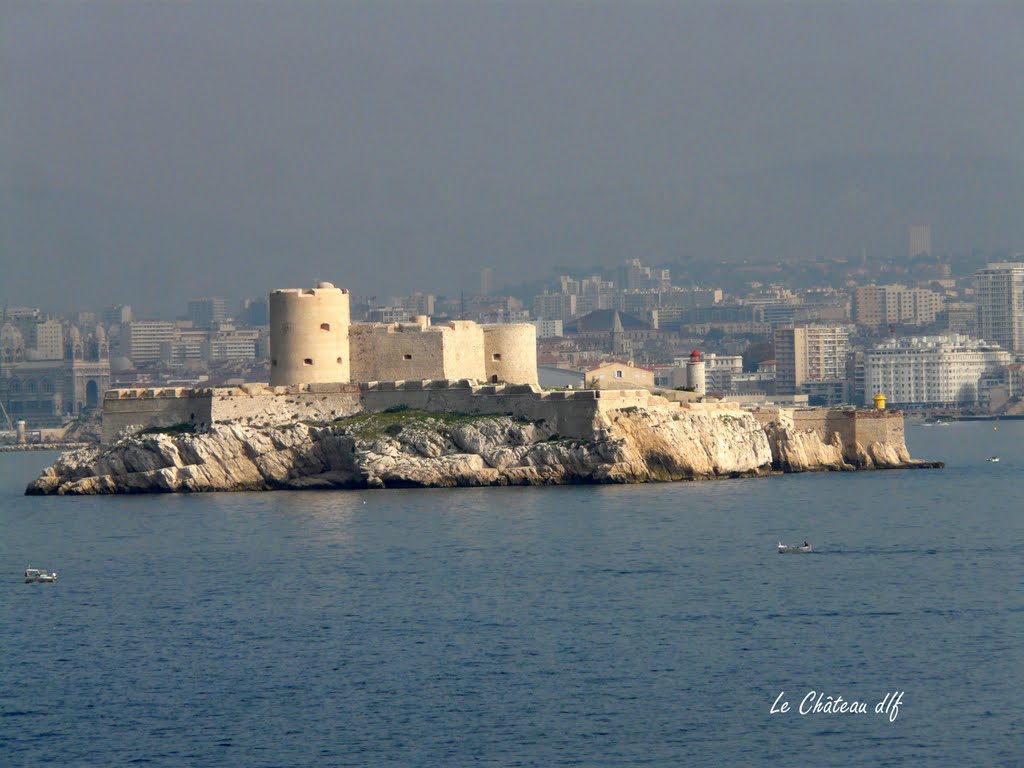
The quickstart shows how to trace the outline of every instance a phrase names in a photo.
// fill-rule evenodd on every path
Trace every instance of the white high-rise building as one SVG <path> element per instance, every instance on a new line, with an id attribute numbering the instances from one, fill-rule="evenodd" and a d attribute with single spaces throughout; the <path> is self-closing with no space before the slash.
<path id="1" fill-rule="evenodd" d="M 998 373 L 1014 360 L 1010 353 L 993 344 L 956 334 L 947 336 L 909 337 L 890 340 L 865 353 L 864 380 L 864 404 L 871 405 L 876 394 L 885 394 L 889 403 L 907 405 L 947 405 L 977 403 L 980 380 Z"/>
<path id="2" fill-rule="evenodd" d="M 975 273 L 975 293 L 978 310 L 978 336 L 999 345 L 1004 349 L 1014 353 L 1024 352 L 1024 263 L 1007 263 L 991 263 L 985 268 Z"/>
<path id="3" fill-rule="evenodd" d="M 125 324 L 122 333 L 122 347 L 126 355 L 135 363 L 153 362 L 161 359 L 161 345 L 167 343 L 173 343 L 175 339 L 176 325 L 172 322 L 153 320 L 134 320 Z"/>

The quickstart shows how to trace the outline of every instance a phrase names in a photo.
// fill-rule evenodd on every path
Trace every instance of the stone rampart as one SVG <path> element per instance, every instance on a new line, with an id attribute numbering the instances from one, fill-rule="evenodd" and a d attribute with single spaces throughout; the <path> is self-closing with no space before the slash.
<path id="1" fill-rule="evenodd" d="M 587 390 L 542 392 L 536 385 L 479 384 L 478 380 L 412 379 L 353 383 L 316 383 L 273 387 L 262 384 L 246 384 L 239 387 L 126 389 L 108 391 L 104 398 L 103 441 L 108 444 L 129 427 L 166 427 L 189 423 L 200 428 L 216 423 L 240 423 L 257 426 L 305 421 L 331 421 L 365 411 L 378 412 L 397 407 L 477 415 L 490 414 L 505 415 L 536 422 L 544 420 L 561 436 L 587 438 L 608 422 L 608 414 L 633 408 L 679 409 L 710 414 L 750 413 L 765 427 L 774 421 L 798 431 L 812 431 L 826 444 L 838 433 L 844 452 L 855 456 L 858 444 L 865 448 L 874 442 L 904 447 L 903 421 L 901 412 L 859 410 L 852 408 L 786 408 L 770 407 L 746 409 L 729 402 L 674 402 L 645 390 Z"/>
<path id="2" fill-rule="evenodd" d="M 397 406 L 401 406 L 435 412 L 452 412 L 478 415 L 487 414 L 507 415 L 531 421 L 548 420 L 558 434 L 567 437 L 583 437 L 592 434 L 600 409 L 593 391 L 543 393 L 534 385 L 492 385 L 478 386 L 469 379 L 456 382 L 432 381 L 370 382 L 363 384 L 362 403 L 366 411 L 381 411 Z"/>
<path id="3" fill-rule="evenodd" d="M 330 421 L 364 411 L 382 411 L 399 406 L 435 412 L 507 415 L 531 421 L 547 420 L 560 435 L 567 437 L 589 437 L 607 412 L 635 407 L 672 406 L 668 401 L 645 390 L 596 391 L 592 390 L 543 392 L 535 385 L 481 385 L 471 378 L 457 381 L 420 379 L 401 381 L 274 386 L 247 384 L 239 387 L 140 389 L 109 390 L 104 399 L 103 442 L 110 443 L 128 428 L 167 427 L 188 424 L 201 428 L 214 423 L 279 424 L 300 421 Z M 714 404 L 679 404 L 674 407 L 718 407 Z"/>
<path id="4" fill-rule="evenodd" d="M 256 391 L 215 389 L 212 398 L 211 415 L 215 423 L 243 422 L 249 424 L 273 424 L 298 421 L 328 421 L 353 415 L 361 410 L 358 386 L 349 384 L 312 383 L 301 388 L 287 387 L 268 388 Z"/>
<path id="5" fill-rule="evenodd" d="M 210 425 L 213 421 L 211 407 L 212 401 L 211 390 L 178 388 L 151 388 L 147 389 L 117 389 L 107 391 L 104 396 L 101 440 L 105 443 L 111 442 L 125 430 L 134 427 L 169 427 L 187 423 L 198 427 Z"/>
<path id="6" fill-rule="evenodd" d="M 248 384 L 238 387 L 126 389 L 109 390 L 105 395 L 103 409 L 102 443 L 110 443 L 126 430 L 139 427 L 169 427 L 188 424 L 200 429 L 215 423 L 276 424 L 307 420 L 323 421 L 350 416 L 361 411 L 359 386 L 350 384 L 313 383 L 304 385 L 274 386 Z"/>
<path id="7" fill-rule="evenodd" d="M 863 450 L 876 443 L 893 446 L 905 451 L 905 439 L 903 414 L 899 411 L 882 411 L 849 407 L 833 408 L 812 408 L 778 409 L 783 424 L 789 423 L 797 430 L 815 432 L 823 442 L 829 442 L 834 434 L 838 434 L 845 456 L 857 455 L 858 446 Z"/>

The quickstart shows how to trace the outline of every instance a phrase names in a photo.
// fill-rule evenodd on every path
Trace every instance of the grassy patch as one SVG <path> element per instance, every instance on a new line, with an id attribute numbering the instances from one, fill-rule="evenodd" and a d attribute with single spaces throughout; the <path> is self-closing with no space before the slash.
<path id="1" fill-rule="evenodd" d="M 406 409 L 389 409 L 383 412 L 373 413 L 362 413 L 352 416 L 334 420 L 331 425 L 349 430 L 354 436 L 363 439 L 374 439 L 385 434 L 396 436 L 404 427 L 416 425 L 435 429 L 473 423 L 501 416 L 498 414 L 469 414 L 449 412 L 431 412 L 408 408 Z"/>

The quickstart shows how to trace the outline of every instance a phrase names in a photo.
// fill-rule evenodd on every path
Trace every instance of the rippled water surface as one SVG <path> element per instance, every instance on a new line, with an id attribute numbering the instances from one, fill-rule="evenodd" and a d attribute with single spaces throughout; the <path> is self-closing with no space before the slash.
<path id="1" fill-rule="evenodd" d="M 53 454 L 0 454 L 0 765 L 13 766 L 87 765 L 254 766 L 1022 765 L 1024 665 L 1024 422 L 908 428 L 913 455 L 947 460 L 946 470 L 808 475 L 650 486 L 430 491 L 324 492 L 81 498 L 23 497 L 22 488 Z M 799 701 L 811 690 L 869 703 L 867 715 L 798 714 Z M 60 571 L 56 585 L 24 585 L 20 576 L 28 564 Z M 870 710 L 889 691 L 906 691 L 895 722 Z M 778 540 L 814 543 L 813 555 L 778 556 Z M 769 714 L 781 691 L 792 710 Z"/>

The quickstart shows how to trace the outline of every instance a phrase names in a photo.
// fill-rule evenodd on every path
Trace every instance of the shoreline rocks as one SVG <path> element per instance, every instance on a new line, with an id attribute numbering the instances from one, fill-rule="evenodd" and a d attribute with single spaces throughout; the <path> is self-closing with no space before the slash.
<path id="1" fill-rule="evenodd" d="M 634 407 L 610 412 L 586 437 L 559 436 L 548 421 L 531 422 L 500 415 L 472 416 L 416 411 L 364 414 L 330 423 L 254 427 L 236 423 L 215 425 L 199 433 L 149 433 L 126 436 L 109 446 L 90 446 L 65 453 L 26 488 L 26 495 L 66 495 L 332 488 L 390 488 L 611 483 L 632 483 L 760 476 L 776 472 L 789 472 L 942 466 L 940 462 L 917 462 L 909 458 L 905 445 L 872 444 L 844 450 L 837 438 L 824 442 L 813 431 L 799 432 L 775 422 L 763 427 L 751 414 L 740 410 L 704 411 L 662 407 Z"/>

